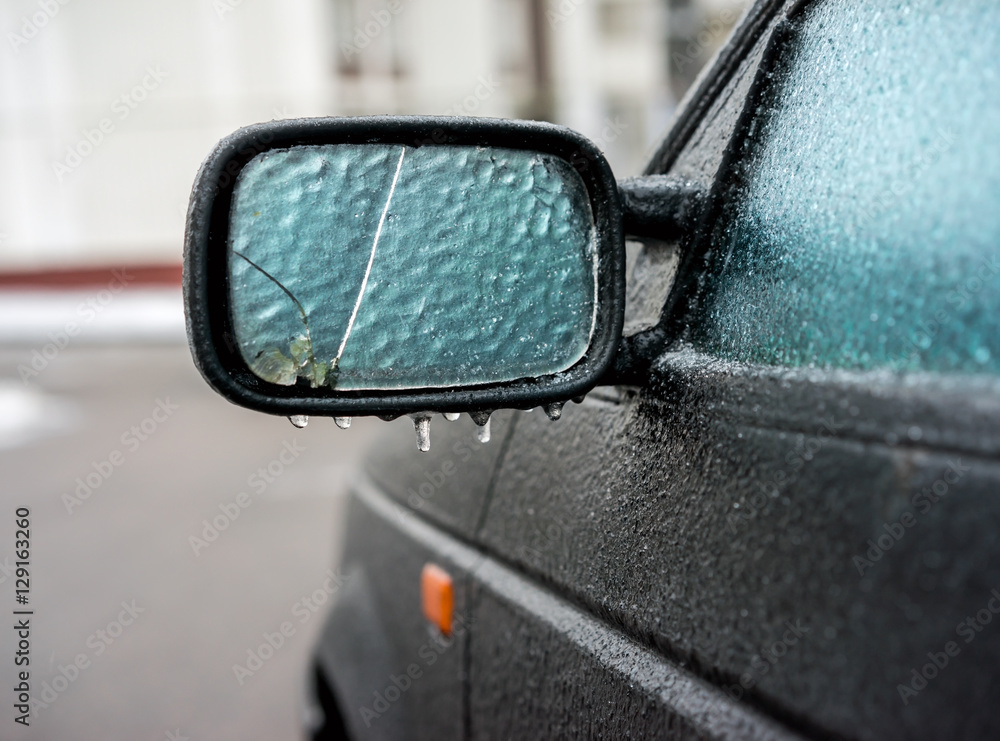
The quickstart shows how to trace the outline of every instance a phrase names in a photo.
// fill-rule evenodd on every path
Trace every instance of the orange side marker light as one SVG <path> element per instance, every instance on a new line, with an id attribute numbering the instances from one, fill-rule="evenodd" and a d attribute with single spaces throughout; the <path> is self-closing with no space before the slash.
<path id="1" fill-rule="evenodd" d="M 454 604 L 453 580 L 450 575 L 437 565 L 429 563 L 424 566 L 421 576 L 421 596 L 423 613 L 428 620 L 438 627 L 443 635 L 450 636 L 452 629 L 452 620 Z"/>

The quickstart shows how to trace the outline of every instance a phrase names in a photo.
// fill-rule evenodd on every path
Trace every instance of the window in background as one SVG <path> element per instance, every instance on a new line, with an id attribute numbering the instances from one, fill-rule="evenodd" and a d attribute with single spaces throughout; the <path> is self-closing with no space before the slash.
<path id="1" fill-rule="evenodd" d="M 676 100 L 680 100 L 694 81 L 701 70 L 728 38 L 744 11 L 750 4 L 749 0 L 667 0 L 667 53 L 671 90 Z"/>
<path id="2" fill-rule="evenodd" d="M 357 76 L 361 70 L 360 64 L 361 50 L 356 47 L 353 37 L 357 23 L 356 18 L 357 0 L 334 0 L 334 18 L 338 49 L 336 56 L 338 72 L 344 76 Z"/>
<path id="3" fill-rule="evenodd" d="M 623 40 L 633 39 L 643 34 L 642 24 L 644 11 L 643 3 L 636 0 L 601 0 L 598 6 L 598 22 L 603 36 L 609 40 Z"/>
<path id="4" fill-rule="evenodd" d="M 405 73 L 394 14 L 385 2 L 377 0 L 333 0 L 336 41 L 336 66 L 342 80 L 342 106 L 346 113 L 365 113 L 373 111 L 392 111 L 398 107 L 399 85 Z"/>
<path id="5" fill-rule="evenodd" d="M 529 0 L 494 0 L 494 16 L 497 26 L 497 64 L 505 89 L 509 92 L 515 108 L 514 115 L 520 118 L 531 117 L 537 95 L 536 85 L 539 78 L 535 48 L 532 8 Z"/>

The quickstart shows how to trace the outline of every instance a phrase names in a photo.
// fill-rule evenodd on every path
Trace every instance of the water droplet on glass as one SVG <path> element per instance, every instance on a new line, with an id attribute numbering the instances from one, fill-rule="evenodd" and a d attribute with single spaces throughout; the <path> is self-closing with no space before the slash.
<path id="1" fill-rule="evenodd" d="M 443 415 L 445 419 L 451 422 L 457 421 L 460 417 L 460 413 L 444 413 Z"/>
<path id="2" fill-rule="evenodd" d="M 306 415 L 293 415 L 289 417 L 289 420 L 294 427 L 301 429 L 306 427 L 310 418 Z"/>
<path id="3" fill-rule="evenodd" d="M 337 426 L 341 429 L 346 429 L 350 428 L 352 421 L 352 417 L 335 417 L 334 419 Z"/>
<path id="4" fill-rule="evenodd" d="M 430 449 L 430 414 L 426 413 L 409 415 L 413 421 L 416 434 L 418 449 L 422 452 L 428 452 Z"/>
<path id="5" fill-rule="evenodd" d="M 554 402 L 556 403 L 547 404 L 543 406 L 545 413 L 551 421 L 559 420 L 561 417 L 564 404 L 563 402 Z"/>

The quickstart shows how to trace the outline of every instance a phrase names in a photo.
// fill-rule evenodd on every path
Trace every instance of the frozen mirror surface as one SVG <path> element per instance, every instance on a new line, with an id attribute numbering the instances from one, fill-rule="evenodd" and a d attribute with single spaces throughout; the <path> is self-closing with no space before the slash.
<path id="1" fill-rule="evenodd" d="M 782 365 L 996 374 L 1000 367 L 1000 4 L 993 0 L 928 0 L 845 2 L 817 1 L 804 11 L 801 28 L 774 72 L 775 89 L 757 110 L 712 247 L 722 268 L 710 286 L 694 341 L 702 349 L 733 360 Z"/>
<path id="2" fill-rule="evenodd" d="M 352 390 L 412 389 L 495 383 L 562 372 L 577 363 L 587 351 L 595 321 L 597 264 L 594 221 L 585 184 L 567 162 L 551 155 L 495 148 L 342 144 L 300 146 L 267 152 L 250 161 L 238 177 L 231 210 L 228 262 L 234 339 L 253 373 L 272 383 L 291 385 L 303 378 L 313 386 Z"/>

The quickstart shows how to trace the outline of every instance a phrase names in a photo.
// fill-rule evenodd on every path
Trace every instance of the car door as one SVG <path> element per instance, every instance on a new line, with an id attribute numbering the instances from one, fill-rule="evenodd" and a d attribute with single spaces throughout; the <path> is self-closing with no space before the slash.
<path id="1" fill-rule="evenodd" d="M 944 11 L 931 2 L 855 4 L 838 0 L 757 3 L 684 108 L 649 169 L 701 189 L 704 205 L 699 229 L 678 243 L 646 238 L 633 271 L 627 325 L 649 361 L 631 384 L 598 389 L 552 424 L 535 414 L 518 416 L 477 536 L 496 560 L 475 572 L 471 599 L 477 619 L 469 640 L 470 732 L 474 738 L 581 735 L 698 737 L 803 736 L 862 738 L 988 738 L 1000 731 L 997 673 L 1000 633 L 991 623 L 1000 608 L 999 501 L 1000 344 L 996 248 L 1000 234 L 1000 110 L 995 93 L 998 11 L 984 0 Z"/>
<path id="2" fill-rule="evenodd" d="M 338 697 L 340 719 L 351 738 L 382 739 L 411 738 L 458 739 L 464 737 L 464 677 L 466 634 L 473 620 L 468 607 L 465 585 L 466 574 L 478 568 L 483 556 L 462 543 L 471 538 L 481 514 L 494 468 L 503 452 L 513 413 L 501 410 L 490 422 L 491 432 L 498 440 L 486 445 L 477 440 L 477 428 L 469 418 L 435 427 L 432 449 L 424 454 L 414 447 L 412 423 L 387 425 L 381 442 L 366 461 L 365 474 L 354 481 L 341 569 L 345 583 L 318 643 L 316 660 Z M 445 637 L 421 615 L 421 572 L 429 562 L 445 570 L 454 581 L 453 634 Z"/>

